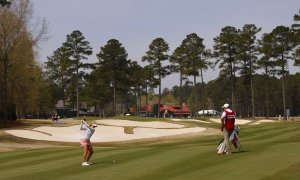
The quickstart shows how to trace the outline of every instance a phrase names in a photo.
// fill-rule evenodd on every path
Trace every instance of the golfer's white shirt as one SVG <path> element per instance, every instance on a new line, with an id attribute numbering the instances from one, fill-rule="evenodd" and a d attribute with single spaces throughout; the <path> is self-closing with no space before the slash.
<path id="1" fill-rule="evenodd" d="M 95 131 L 95 129 L 90 127 L 89 126 L 86 122 L 82 121 L 81 120 L 81 125 L 80 130 L 85 130 L 85 135 L 84 133 L 83 139 L 88 139 L 89 140 Z"/>

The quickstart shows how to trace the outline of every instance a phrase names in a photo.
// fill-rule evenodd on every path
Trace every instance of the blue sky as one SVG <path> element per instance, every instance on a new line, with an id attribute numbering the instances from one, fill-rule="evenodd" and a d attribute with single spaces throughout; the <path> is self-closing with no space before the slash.
<path id="1" fill-rule="evenodd" d="M 293 22 L 293 15 L 299 12 L 300 4 L 300 0 L 201 0 L 31 0 L 34 7 L 34 16 L 38 18 L 46 17 L 48 25 L 48 40 L 44 41 L 39 44 L 39 61 L 45 62 L 47 56 L 51 55 L 66 39 L 66 35 L 75 30 L 80 30 L 88 41 L 91 42 L 94 52 L 88 61 L 93 62 L 97 61 L 95 54 L 99 53 L 100 47 L 104 46 L 109 39 L 118 39 L 123 45 L 127 51 L 130 59 L 141 62 L 141 58 L 148 49 L 148 47 L 152 40 L 158 37 L 163 37 L 168 44 L 170 48 L 169 55 L 173 52 L 175 48 L 179 46 L 184 38 L 191 33 L 197 33 L 200 37 L 204 38 L 204 43 L 206 47 L 212 49 L 213 42 L 213 38 L 219 35 L 221 29 L 226 26 L 233 26 L 240 29 L 245 24 L 254 24 L 259 27 L 262 27 L 262 31 L 259 35 L 272 31 L 276 26 L 281 25 L 290 26 Z M 173 75 L 163 80 L 162 88 L 166 87 L 170 88 L 179 84 L 178 75 Z M 205 80 L 208 81 L 216 78 L 219 73 L 218 69 L 214 70 L 208 70 L 204 75 Z M 290 66 L 291 71 L 295 72 L 300 70 Z"/>

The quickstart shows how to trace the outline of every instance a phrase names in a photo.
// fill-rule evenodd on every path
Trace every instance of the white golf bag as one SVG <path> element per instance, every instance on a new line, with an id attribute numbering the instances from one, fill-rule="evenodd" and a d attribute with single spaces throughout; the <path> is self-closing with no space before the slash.
<path id="1" fill-rule="evenodd" d="M 239 140 L 238 136 L 240 128 L 236 125 L 228 140 L 230 145 L 232 145 L 237 149 L 240 151 L 243 151 L 242 147 Z M 227 150 L 225 146 L 224 139 L 222 139 L 219 144 L 217 148 L 217 149 L 218 154 L 226 154 L 227 152 Z"/>

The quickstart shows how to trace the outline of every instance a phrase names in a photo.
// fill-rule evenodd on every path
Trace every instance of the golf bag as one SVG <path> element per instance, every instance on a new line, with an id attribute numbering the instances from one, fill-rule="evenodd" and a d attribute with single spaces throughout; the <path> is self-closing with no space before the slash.
<path id="1" fill-rule="evenodd" d="M 241 152 L 242 151 L 243 151 L 242 147 L 239 140 L 238 136 L 240 128 L 236 125 L 234 129 L 229 138 L 229 144 L 232 145 Z M 225 146 L 224 139 L 224 137 L 219 143 L 217 149 L 218 154 L 226 154 L 227 152 L 227 150 Z"/>

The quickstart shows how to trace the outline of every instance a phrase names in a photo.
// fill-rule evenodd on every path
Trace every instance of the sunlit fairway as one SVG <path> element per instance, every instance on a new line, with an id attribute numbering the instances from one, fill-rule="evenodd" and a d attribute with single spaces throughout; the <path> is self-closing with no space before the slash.
<path id="1" fill-rule="evenodd" d="M 300 179 L 300 123 L 296 122 L 289 123 L 274 123 L 259 125 L 245 125 L 241 126 L 240 139 L 245 152 L 236 152 L 231 155 L 225 155 L 221 156 L 216 154 L 216 146 L 221 137 L 216 136 L 170 143 L 148 144 L 147 143 L 137 144 L 118 145 L 95 147 L 95 153 L 92 160 L 96 164 L 86 167 L 82 167 L 80 162 L 82 150 L 77 146 L 23 150 L 0 153 L 0 179 L 10 180 L 11 179 L 35 179 L 82 179 L 86 180 L 91 179 L 134 179 L 138 180 L 153 179 L 182 179 L 186 180 L 193 179 L 278 179 Z"/>

